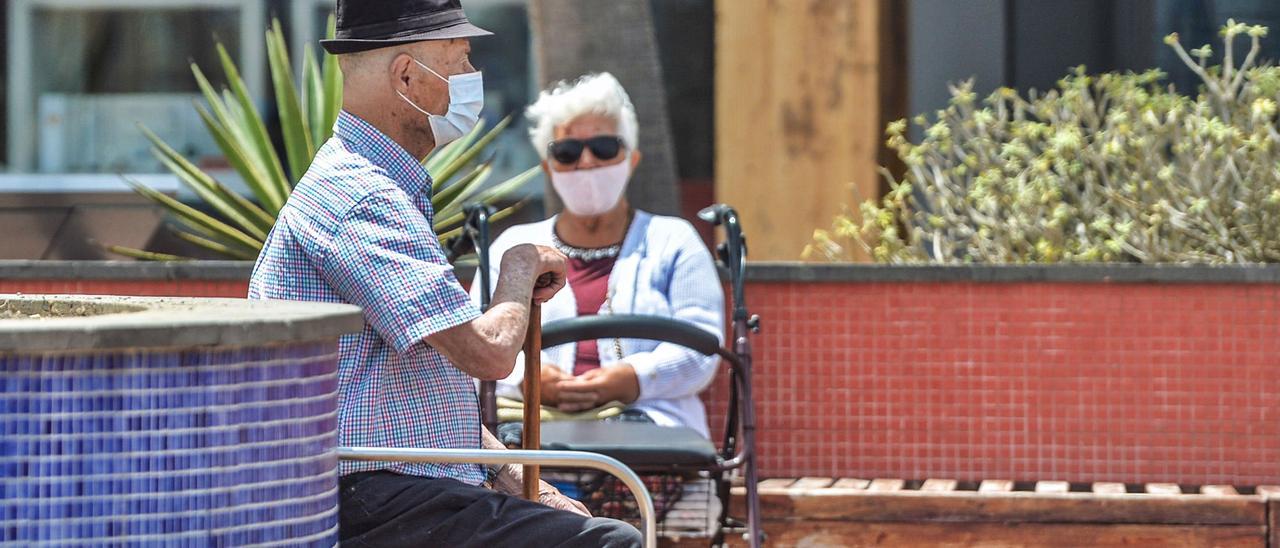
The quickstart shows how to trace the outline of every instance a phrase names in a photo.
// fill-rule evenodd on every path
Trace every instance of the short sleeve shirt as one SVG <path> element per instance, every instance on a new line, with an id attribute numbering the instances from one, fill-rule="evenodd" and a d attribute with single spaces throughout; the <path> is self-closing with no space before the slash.
<path id="1" fill-rule="evenodd" d="M 473 380 L 423 340 L 427 336 L 473 320 L 481 314 L 457 280 L 433 229 L 432 180 L 419 162 L 395 142 L 362 119 L 344 111 L 338 117 L 334 131 L 288 199 L 256 263 L 250 282 L 249 298 L 351 303 L 362 307 L 366 324 L 360 333 L 344 336 L 339 344 L 339 443 L 344 446 L 411 448 L 477 448 L 481 446 L 478 403 Z M 388 470 L 408 475 L 451 478 L 477 485 L 485 478 L 479 465 L 343 461 L 339 467 L 342 474 L 373 470 Z"/>

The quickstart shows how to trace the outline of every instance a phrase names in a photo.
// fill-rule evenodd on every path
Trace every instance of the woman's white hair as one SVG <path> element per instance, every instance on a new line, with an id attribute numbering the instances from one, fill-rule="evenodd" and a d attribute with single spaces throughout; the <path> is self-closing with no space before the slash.
<path id="1" fill-rule="evenodd" d="M 548 90 L 541 93 L 537 101 L 526 109 L 526 114 L 531 123 L 530 136 L 531 144 L 543 160 L 547 158 L 547 147 L 554 139 L 554 128 L 568 123 L 580 116 L 587 114 L 601 115 L 616 120 L 619 135 L 629 150 L 635 150 L 638 139 L 638 124 L 634 107 L 628 95 L 617 79 L 609 72 L 585 75 L 573 82 L 561 81 Z"/>

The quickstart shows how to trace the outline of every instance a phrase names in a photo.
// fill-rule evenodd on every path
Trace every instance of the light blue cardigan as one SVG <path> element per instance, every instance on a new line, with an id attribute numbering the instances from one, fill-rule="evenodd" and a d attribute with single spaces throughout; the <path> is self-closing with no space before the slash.
<path id="1" fill-rule="evenodd" d="M 659 315 L 686 321 L 717 335 L 723 345 L 724 313 L 724 293 L 712 257 L 692 225 L 683 219 L 636 211 L 609 280 L 613 314 Z M 697 395 L 714 379 L 719 358 L 705 356 L 681 346 L 644 340 L 624 339 L 620 341 L 623 355 L 619 357 L 614 339 L 597 340 L 603 368 L 624 362 L 633 366 L 639 379 L 640 397 L 631 407 L 646 412 L 658 425 L 690 427 L 708 437 L 708 426 L 704 407 Z M 501 258 L 506 251 L 517 244 L 528 243 L 550 246 L 555 217 L 545 221 L 511 227 L 500 235 L 491 246 L 491 283 L 497 283 Z M 567 286 L 541 308 L 543 323 L 576 316 L 576 302 L 572 289 Z M 542 350 L 543 364 L 554 364 L 571 375 L 576 359 L 576 344 L 567 344 Z M 520 386 L 523 380 L 523 359 L 521 355 L 512 375 L 498 383 L 498 395 L 516 399 L 521 397 Z M 472 286 L 472 298 L 478 302 L 480 281 L 477 275 Z M 602 306 L 601 315 L 610 313 Z"/>

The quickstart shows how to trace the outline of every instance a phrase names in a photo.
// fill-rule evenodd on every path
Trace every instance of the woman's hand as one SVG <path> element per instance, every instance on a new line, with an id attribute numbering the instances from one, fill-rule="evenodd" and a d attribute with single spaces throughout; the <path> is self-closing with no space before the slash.
<path id="1" fill-rule="evenodd" d="M 617 385 L 621 385 L 624 379 L 616 379 L 602 373 L 603 369 L 596 369 L 576 378 L 564 372 L 557 365 L 544 363 L 541 367 L 540 383 L 541 391 L 541 404 L 554 407 L 567 412 L 583 411 L 597 407 L 618 398 Z M 634 371 L 628 375 L 634 379 Z M 569 391 L 563 390 L 567 386 Z"/>
<path id="2" fill-rule="evenodd" d="M 573 378 L 564 372 L 555 364 L 542 363 L 540 376 L 541 404 L 548 406 L 558 406 L 560 402 L 559 387 L 557 383 Z"/>
<path id="3" fill-rule="evenodd" d="M 560 401 L 558 408 L 567 412 L 585 411 L 613 401 L 617 401 L 627 404 L 634 402 L 639 396 L 639 386 L 638 379 L 632 366 L 624 363 L 591 370 L 578 377 L 560 381 L 558 385 L 558 394 Z"/>

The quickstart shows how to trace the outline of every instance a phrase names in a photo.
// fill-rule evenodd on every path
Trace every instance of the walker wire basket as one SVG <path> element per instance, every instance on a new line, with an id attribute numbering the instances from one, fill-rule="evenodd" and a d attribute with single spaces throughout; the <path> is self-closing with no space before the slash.
<path id="1" fill-rule="evenodd" d="M 671 538 L 704 538 L 713 536 L 720 510 L 720 501 L 715 495 L 714 482 L 706 472 L 685 471 L 683 472 L 641 473 L 640 476 L 653 498 L 658 535 Z M 640 513 L 632 493 L 621 481 L 610 475 L 591 470 L 565 469 L 545 470 L 542 478 L 566 495 L 583 503 L 593 516 L 605 517 L 626 521 L 638 526 L 640 522 Z"/>

